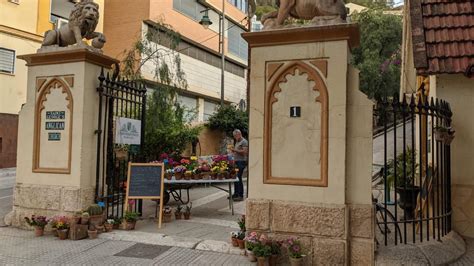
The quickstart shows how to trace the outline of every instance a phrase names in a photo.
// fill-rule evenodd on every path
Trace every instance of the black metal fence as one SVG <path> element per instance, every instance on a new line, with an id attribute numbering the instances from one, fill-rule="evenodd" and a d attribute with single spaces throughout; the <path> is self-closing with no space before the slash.
<path id="1" fill-rule="evenodd" d="M 99 77 L 100 84 L 97 89 L 99 96 L 98 125 L 97 134 L 97 154 L 96 177 L 96 202 L 102 202 L 105 207 L 107 217 L 123 217 L 124 213 L 124 204 L 126 190 L 128 163 L 138 161 L 141 149 L 144 144 L 145 118 L 146 108 L 146 88 L 142 84 L 117 77 L 110 77 L 108 72 L 105 76 L 103 68 Z M 141 121 L 140 136 L 140 145 L 117 144 L 116 133 L 116 122 L 118 118 L 127 118 Z M 141 200 L 138 204 L 134 205 L 135 210 L 141 211 Z"/>
<path id="2" fill-rule="evenodd" d="M 418 96 L 405 96 L 400 100 L 396 97 L 380 101 L 375 113 L 383 124 L 383 131 L 374 140 L 374 146 L 378 140 L 380 149 L 383 145 L 383 152 L 375 153 L 374 160 L 379 160 L 381 167 L 374 176 L 372 193 L 376 214 L 376 225 L 375 229 L 376 241 L 385 245 L 413 243 L 439 239 L 451 231 L 451 184 L 450 143 L 454 137 L 454 131 L 450 128 L 452 113 L 448 102 L 426 97 L 423 90 Z M 395 125 L 392 121 L 399 121 Z"/>

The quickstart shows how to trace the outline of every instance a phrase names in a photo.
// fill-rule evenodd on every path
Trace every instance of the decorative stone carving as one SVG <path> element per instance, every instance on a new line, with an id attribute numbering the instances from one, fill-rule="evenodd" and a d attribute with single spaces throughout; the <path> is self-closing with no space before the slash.
<path id="1" fill-rule="evenodd" d="M 42 46 L 39 52 L 50 50 L 42 47 L 53 46 L 66 47 L 70 45 L 76 45 L 82 48 L 87 48 L 93 51 L 100 52 L 106 41 L 105 36 L 101 33 L 95 31 L 95 29 L 99 20 L 99 8 L 98 4 L 93 2 L 93 0 L 82 0 L 75 4 L 74 8 L 71 12 L 68 24 L 58 29 L 46 31 Z M 92 39 L 92 44 L 93 48 L 82 41 L 83 38 L 90 40 Z"/>
<path id="2" fill-rule="evenodd" d="M 279 28 L 283 26 L 286 20 L 290 17 L 297 19 L 311 20 L 311 24 L 316 25 L 324 25 L 342 23 L 346 23 L 347 11 L 343 0 L 280 0 L 279 9 L 275 11 L 266 14 L 262 17 L 261 21 L 264 26 L 264 29 Z"/>

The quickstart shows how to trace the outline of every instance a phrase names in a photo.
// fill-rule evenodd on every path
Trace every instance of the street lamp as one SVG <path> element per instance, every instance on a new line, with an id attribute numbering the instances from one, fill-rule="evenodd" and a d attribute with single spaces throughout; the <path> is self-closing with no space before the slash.
<path id="1" fill-rule="evenodd" d="M 219 48 L 221 55 L 221 86 L 220 105 L 223 106 L 224 104 L 224 86 L 225 56 L 224 49 L 225 17 L 225 1 L 227 0 L 223 0 L 222 3 L 222 12 L 220 15 L 219 20 Z M 201 13 L 205 12 L 199 23 L 207 30 L 212 23 L 208 15 L 209 8 L 205 10 L 201 11 Z"/>
<path id="2" fill-rule="evenodd" d="M 208 15 L 208 10 L 210 9 L 205 9 L 207 10 L 201 11 L 201 13 L 204 12 L 204 14 L 199 23 L 200 24 L 206 29 L 208 29 L 211 24 L 212 26 L 212 21 L 210 19 Z"/>

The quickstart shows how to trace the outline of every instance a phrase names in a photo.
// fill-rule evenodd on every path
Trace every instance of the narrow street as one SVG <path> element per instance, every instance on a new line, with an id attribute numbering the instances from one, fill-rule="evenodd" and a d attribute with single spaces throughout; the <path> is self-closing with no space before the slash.
<path id="1" fill-rule="evenodd" d="M 403 140 L 404 128 L 402 124 L 399 124 L 396 129 L 396 134 L 393 129 L 394 128 L 388 129 L 387 133 L 386 144 L 386 151 L 387 161 L 388 161 L 394 158 L 394 153 L 395 147 L 397 155 L 403 151 Z M 384 164 L 385 148 L 385 141 L 384 134 L 382 133 L 375 136 L 373 140 L 373 173 L 377 173 Z M 408 121 L 405 125 L 405 146 L 411 148 L 412 132 L 412 122 Z M 395 145 L 395 137 L 396 135 L 396 147 Z"/>

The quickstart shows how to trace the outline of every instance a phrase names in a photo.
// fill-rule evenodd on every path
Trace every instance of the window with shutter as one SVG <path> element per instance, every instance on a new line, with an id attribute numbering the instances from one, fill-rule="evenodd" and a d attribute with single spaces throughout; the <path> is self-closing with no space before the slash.
<path id="1" fill-rule="evenodd" d="M 0 72 L 5 73 L 13 74 L 14 72 L 15 55 L 15 51 L 13 50 L 2 48 L 0 48 Z"/>

